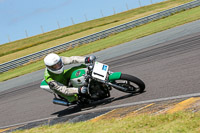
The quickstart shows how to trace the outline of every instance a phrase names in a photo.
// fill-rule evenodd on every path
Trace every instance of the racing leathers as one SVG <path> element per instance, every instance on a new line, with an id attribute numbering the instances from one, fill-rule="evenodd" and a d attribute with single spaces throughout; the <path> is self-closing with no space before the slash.
<path id="1" fill-rule="evenodd" d="M 80 65 L 80 66 L 69 68 L 71 69 L 64 70 L 64 72 L 60 74 L 57 74 L 50 72 L 46 67 L 44 75 L 45 80 L 50 87 L 54 92 L 59 94 L 61 95 L 72 96 L 72 95 L 80 93 L 80 88 L 70 87 L 68 86 L 70 78 L 71 75 L 73 71 L 81 68 L 85 68 L 87 66 L 83 65 Z M 86 57 L 78 56 L 66 57 L 61 56 L 61 59 L 64 65 L 79 63 L 84 63 L 90 60 L 88 59 L 90 58 Z"/>

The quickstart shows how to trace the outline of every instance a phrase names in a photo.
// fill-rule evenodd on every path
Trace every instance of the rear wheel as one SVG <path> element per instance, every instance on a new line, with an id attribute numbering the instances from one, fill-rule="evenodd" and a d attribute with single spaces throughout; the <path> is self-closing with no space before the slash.
<path id="1" fill-rule="evenodd" d="M 114 87 L 117 89 L 124 92 L 129 93 L 141 93 L 145 90 L 145 86 L 144 82 L 140 79 L 131 75 L 125 74 L 121 74 L 121 75 L 120 79 L 116 80 L 115 80 L 114 84 L 115 84 L 124 88 L 125 89 Z"/>

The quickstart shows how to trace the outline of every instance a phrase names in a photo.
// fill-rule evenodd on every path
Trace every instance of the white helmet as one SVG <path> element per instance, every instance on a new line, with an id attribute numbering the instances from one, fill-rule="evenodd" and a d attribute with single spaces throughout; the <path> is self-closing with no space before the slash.
<path id="1" fill-rule="evenodd" d="M 61 74 L 64 70 L 63 63 L 61 59 L 61 57 L 56 54 L 52 53 L 49 54 L 44 58 L 44 62 L 48 70 L 53 73 L 57 74 Z"/>

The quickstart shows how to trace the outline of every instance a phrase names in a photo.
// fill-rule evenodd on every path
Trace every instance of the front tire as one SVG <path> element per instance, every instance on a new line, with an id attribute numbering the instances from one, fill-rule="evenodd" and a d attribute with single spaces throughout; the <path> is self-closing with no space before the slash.
<path id="1" fill-rule="evenodd" d="M 121 77 L 113 82 L 115 83 L 115 84 L 124 88 L 126 89 L 124 89 L 116 88 L 115 86 L 115 88 L 121 91 L 128 93 L 141 93 L 145 90 L 145 86 L 144 82 L 140 79 L 131 75 L 125 74 L 121 74 Z"/>

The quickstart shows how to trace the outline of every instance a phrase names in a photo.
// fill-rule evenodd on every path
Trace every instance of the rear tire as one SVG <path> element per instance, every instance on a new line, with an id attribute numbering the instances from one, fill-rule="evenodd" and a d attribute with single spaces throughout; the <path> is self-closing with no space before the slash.
<path id="1" fill-rule="evenodd" d="M 117 89 L 124 92 L 129 93 L 141 93 L 145 90 L 145 86 L 144 82 L 140 79 L 131 75 L 125 74 L 121 74 L 121 75 L 120 79 L 116 80 L 115 81 L 114 83 L 127 89 L 125 90 L 121 90 L 123 89 L 115 88 Z"/>

